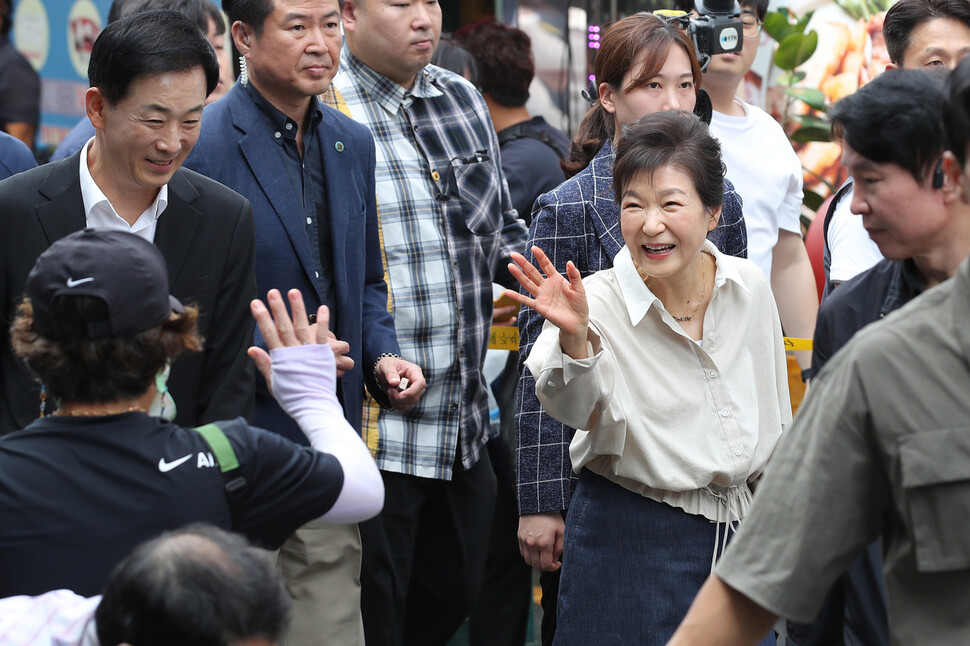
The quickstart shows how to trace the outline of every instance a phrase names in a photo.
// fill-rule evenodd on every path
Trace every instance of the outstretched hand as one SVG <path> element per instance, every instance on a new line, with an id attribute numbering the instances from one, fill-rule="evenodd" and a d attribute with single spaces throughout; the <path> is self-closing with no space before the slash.
<path id="1" fill-rule="evenodd" d="M 508 265 L 511 274 L 533 298 L 512 290 L 506 290 L 505 294 L 517 302 L 531 308 L 559 328 L 563 350 L 575 358 L 580 346 L 584 355 L 588 326 L 588 305 L 580 273 L 571 260 L 566 264 L 566 276 L 561 275 L 546 254 L 539 247 L 533 246 L 532 251 L 541 271 L 527 261 L 521 253 L 511 253 L 511 259 L 515 262 Z"/>
<path id="2" fill-rule="evenodd" d="M 329 309 L 325 306 L 320 306 L 317 313 L 317 322 L 315 326 L 310 325 L 301 293 L 298 289 L 291 289 L 287 294 L 292 312 L 292 320 L 278 289 L 271 289 L 267 294 L 269 309 L 258 299 L 251 301 L 251 311 L 269 350 L 290 346 L 313 344 L 323 344 L 330 345 L 329 324 Z M 253 359 L 271 391 L 271 371 L 272 361 L 268 352 L 260 347 L 254 346 L 249 348 L 247 353 Z"/>

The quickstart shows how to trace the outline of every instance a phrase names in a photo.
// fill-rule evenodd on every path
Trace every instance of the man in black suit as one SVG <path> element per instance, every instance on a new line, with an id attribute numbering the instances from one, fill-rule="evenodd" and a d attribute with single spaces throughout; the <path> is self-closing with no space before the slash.
<path id="1" fill-rule="evenodd" d="M 23 293 L 26 278 L 37 257 L 56 240 L 85 227 L 125 230 L 155 243 L 168 263 L 171 293 L 184 302 L 200 306 L 199 330 L 205 341 L 205 352 L 178 360 L 170 367 L 169 391 L 153 412 L 174 418 L 181 426 L 192 426 L 252 413 L 255 371 L 245 355 L 254 331 L 248 304 L 255 296 L 253 216 L 249 202 L 224 186 L 180 166 L 198 138 L 204 100 L 218 82 L 218 61 L 204 35 L 192 21 L 175 11 L 153 11 L 130 16 L 108 26 L 97 39 L 90 58 L 86 111 L 97 133 L 77 154 L 0 182 L 0 302 L 4 308 L 0 349 L 0 435 L 24 427 L 33 419 L 56 408 L 12 354 L 7 329 Z M 113 370 L 107 359 L 103 369 Z"/>

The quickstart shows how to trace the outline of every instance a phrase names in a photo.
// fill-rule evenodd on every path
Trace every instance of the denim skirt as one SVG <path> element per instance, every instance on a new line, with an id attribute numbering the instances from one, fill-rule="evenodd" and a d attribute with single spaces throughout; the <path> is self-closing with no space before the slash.
<path id="1" fill-rule="evenodd" d="M 716 524 L 703 517 L 634 493 L 589 470 L 583 470 L 567 513 L 554 646 L 626 645 L 663 646 L 675 631 L 710 572 L 716 541 L 720 547 L 726 527 L 721 523 L 718 540 Z M 775 640 L 772 632 L 759 646 L 774 646 Z"/>

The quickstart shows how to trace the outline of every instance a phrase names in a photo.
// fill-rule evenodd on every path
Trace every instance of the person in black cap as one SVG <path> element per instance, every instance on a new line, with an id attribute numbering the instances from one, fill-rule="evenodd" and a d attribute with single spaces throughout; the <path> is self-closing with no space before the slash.
<path id="1" fill-rule="evenodd" d="M 11 328 L 13 349 L 59 404 L 56 412 L 0 439 L 0 597 L 67 588 L 85 596 L 99 593 L 112 568 L 141 541 L 192 522 L 203 521 L 239 531 L 260 546 L 277 549 L 292 531 L 315 517 L 335 522 L 356 522 L 376 515 L 383 505 L 383 482 L 366 446 L 344 418 L 335 394 L 335 359 L 326 337 L 328 310 L 322 306 L 316 315 L 324 324 L 311 330 L 300 292 L 291 289 L 288 298 L 292 321 L 279 291 L 269 291 L 267 307 L 257 299 L 250 306 L 269 351 L 253 347 L 249 351 L 283 409 L 295 419 L 312 446 L 305 447 L 247 424 L 242 418 L 190 430 L 146 413 L 159 394 L 156 377 L 175 356 L 202 346 L 196 331 L 197 309 L 169 296 L 165 259 L 154 245 L 133 234 L 87 229 L 59 240 L 40 256 L 27 280 L 26 294 Z"/>

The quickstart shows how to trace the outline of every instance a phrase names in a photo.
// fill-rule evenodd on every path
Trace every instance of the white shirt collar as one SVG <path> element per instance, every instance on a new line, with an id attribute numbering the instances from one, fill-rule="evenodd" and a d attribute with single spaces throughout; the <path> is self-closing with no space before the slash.
<path id="1" fill-rule="evenodd" d="M 83 147 L 80 154 L 79 177 L 86 222 L 86 227 L 124 231 L 135 234 L 153 243 L 158 219 L 167 207 L 168 197 L 168 184 L 162 186 L 153 202 L 139 217 L 133 225 L 129 225 L 127 221 L 118 214 L 92 176 L 88 167 L 87 156 L 88 150 L 94 139 L 93 136 Z"/>
<path id="2" fill-rule="evenodd" d="M 638 272 L 628 248 L 625 245 L 614 259 L 615 276 L 624 297 L 624 301 L 632 325 L 636 326 L 655 303 L 659 309 L 663 307 L 661 301 L 646 285 Z M 729 280 L 737 284 L 749 294 L 750 290 L 734 265 L 720 261 L 724 256 L 711 241 L 705 239 L 702 251 L 714 256 L 716 263 L 716 271 L 714 281 L 715 293 Z"/>

